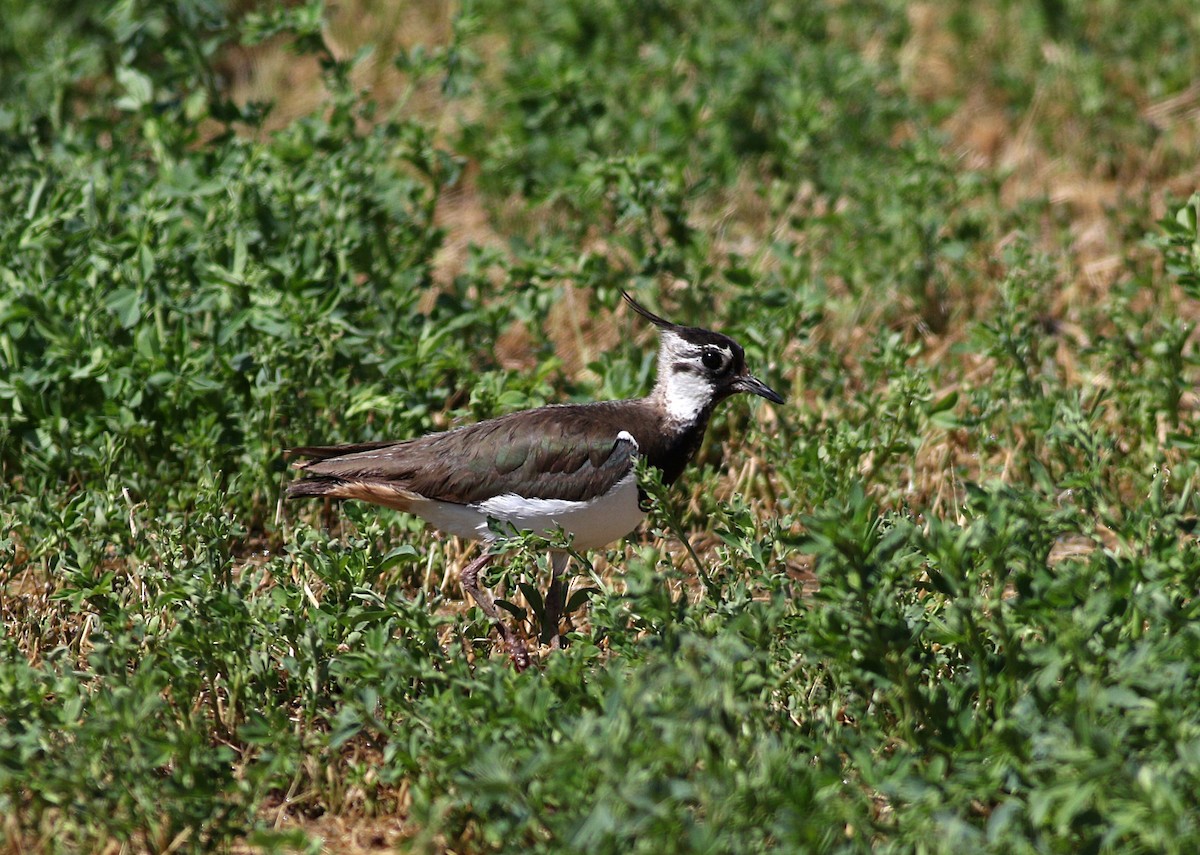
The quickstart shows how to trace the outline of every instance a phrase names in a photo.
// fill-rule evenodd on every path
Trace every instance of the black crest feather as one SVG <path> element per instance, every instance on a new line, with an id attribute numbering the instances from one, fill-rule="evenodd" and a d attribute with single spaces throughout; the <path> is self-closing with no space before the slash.
<path id="1" fill-rule="evenodd" d="M 662 329 L 677 329 L 679 325 L 669 321 L 655 314 L 641 305 L 627 292 L 622 289 L 621 293 L 626 302 L 640 315 Z"/>

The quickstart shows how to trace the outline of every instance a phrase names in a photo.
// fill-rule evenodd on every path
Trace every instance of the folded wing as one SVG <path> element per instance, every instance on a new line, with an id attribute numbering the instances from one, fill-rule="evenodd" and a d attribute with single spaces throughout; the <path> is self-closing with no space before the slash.
<path id="1" fill-rule="evenodd" d="M 410 496 L 468 505 L 502 495 L 583 501 L 605 494 L 632 469 L 638 444 L 600 411 L 586 405 L 553 407 L 511 415 L 412 440 L 297 449 L 293 451 L 315 459 L 296 464 L 308 476 L 288 486 L 288 497 L 313 496 L 355 497 L 376 501 L 372 495 Z M 364 489 L 346 490 L 348 485 L 358 485 Z"/>

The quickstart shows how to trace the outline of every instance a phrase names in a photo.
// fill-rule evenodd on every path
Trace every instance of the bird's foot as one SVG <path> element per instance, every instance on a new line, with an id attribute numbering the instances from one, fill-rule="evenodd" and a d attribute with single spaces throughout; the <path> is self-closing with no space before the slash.
<path id="1" fill-rule="evenodd" d="M 503 632 L 505 647 L 516 671 L 521 672 L 528 668 L 531 663 L 529 652 L 523 640 L 509 629 Z"/>
<path id="2" fill-rule="evenodd" d="M 529 667 L 531 660 L 524 641 L 502 618 L 490 592 L 480 586 L 477 578 L 493 557 L 486 552 L 469 564 L 461 573 L 461 581 L 464 588 L 496 626 L 515 668 L 519 672 Z"/>

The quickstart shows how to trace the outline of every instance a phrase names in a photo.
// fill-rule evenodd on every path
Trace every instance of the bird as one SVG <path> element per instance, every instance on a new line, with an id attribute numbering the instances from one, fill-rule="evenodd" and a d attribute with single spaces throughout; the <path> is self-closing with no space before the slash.
<path id="1" fill-rule="evenodd" d="M 638 459 L 657 470 L 665 487 L 675 482 L 698 451 L 716 404 L 741 391 L 784 405 L 784 397 L 748 371 L 743 348 L 727 334 L 673 323 L 648 310 L 622 289 L 624 301 L 659 331 L 656 382 L 648 395 L 632 399 L 545 405 L 411 439 L 289 449 L 304 477 L 287 484 L 287 497 L 364 501 L 414 514 L 442 533 L 485 542 L 485 549 L 459 573 L 462 586 L 496 627 L 517 671 L 529 667 L 529 652 L 520 636 L 502 619 L 492 594 L 479 583 L 480 574 L 492 561 L 506 532 L 527 531 L 546 537 L 565 531 L 572 549 L 581 552 L 601 548 L 633 532 L 645 517 L 645 496 L 637 482 Z M 550 626 L 550 647 L 559 647 L 558 627 L 566 591 L 563 576 L 570 554 L 558 548 L 551 551 L 551 580 L 545 601 L 544 624 Z"/>

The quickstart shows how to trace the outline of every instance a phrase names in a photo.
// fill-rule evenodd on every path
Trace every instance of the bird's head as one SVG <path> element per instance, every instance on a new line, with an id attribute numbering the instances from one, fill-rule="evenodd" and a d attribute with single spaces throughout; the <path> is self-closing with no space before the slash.
<path id="1" fill-rule="evenodd" d="M 715 404 L 738 392 L 749 392 L 779 404 L 785 403 L 782 396 L 748 372 L 743 348 L 729 336 L 702 328 L 682 326 L 666 320 L 637 303 L 627 292 L 622 291 L 623 297 L 638 314 L 650 321 L 659 329 L 661 340 L 655 394 L 660 397 L 670 416 L 676 421 L 691 422 L 706 416 Z"/>

